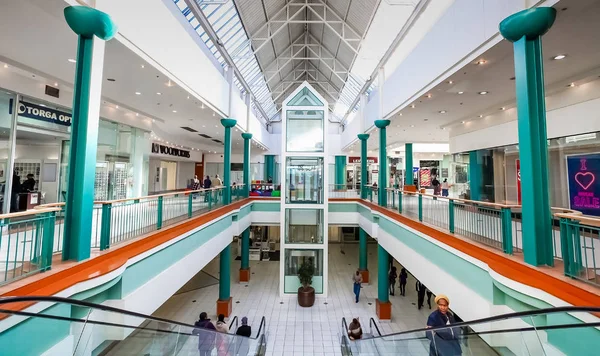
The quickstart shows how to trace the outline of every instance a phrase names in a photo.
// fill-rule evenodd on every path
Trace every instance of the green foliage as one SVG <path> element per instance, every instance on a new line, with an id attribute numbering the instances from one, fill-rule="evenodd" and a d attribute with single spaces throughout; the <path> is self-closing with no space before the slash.
<path id="1" fill-rule="evenodd" d="M 314 275 L 314 267 L 313 260 L 312 258 L 308 258 L 308 259 L 304 261 L 298 270 L 298 276 L 300 280 L 300 282 L 305 289 L 311 285 L 312 283 L 312 278 Z"/>

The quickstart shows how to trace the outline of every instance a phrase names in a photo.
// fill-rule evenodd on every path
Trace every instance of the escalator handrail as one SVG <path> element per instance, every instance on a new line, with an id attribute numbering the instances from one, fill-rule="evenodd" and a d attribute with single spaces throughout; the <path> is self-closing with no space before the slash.
<path id="1" fill-rule="evenodd" d="M 375 326 L 375 328 L 378 334 L 378 336 L 382 336 L 381 332 L 376 323 L 376 322 L 373 317 L 371 317 L 369 323 L 370 328 L 371 330 L 371 334 L 373 334 L 372 331 L 372 327 Z"/>
<path id="2" fill-rule="evenodd" d="M 464 327 L 479 324 L 490 322 L 512 319 L 558 313 L 572 313 L 576 312 L 593 313 L 600 313 L 600 307 L 563 306 L 563 307 L 546 308 L 530 311 L 517 312 L 498 315 L 474 320 L 436 327 L 428 328 L 426 327 L 388 334 L 374 337 L 375 338 L 390 336 L 395 336 L 420 332 L 442 330 L 451 328 Z M 344 318 L 342 322 L 346 322 Z"/>
<path id="3" fill-rule="evenodd" d="M 234 316 L 233 319 L 230 320 L 230 324 L 228 330 L 232 330 L 231 329 L 234 323 L 234 321 L 236 326 L 235 330 L 237 330 L 238 326 L 238 317 L 236 316 Z"/>
<path id="4" fill-rule="evenodd" d="M 14 297 L 0 297 L 0 306 L 11 303 L 30 302 L 36 303 L 39 302 L 62 303 L 82 307 L 90 308 L 127 315 L 150 320 L 172 324 L 195 329 L 197 326 L 173 320 L 144 314 L 130 311 L 105 305 L 98 304 L 80 300 L 54 296 L 16 296 Z M 32 313 L 19 310 L 9 310 L 0 308 L 0 315 L 3 313 L 9 315 L 20 315 L 32 317 L 40 317 L 59 320 L 78 321 L 86 321 L 81 319 L 61 317 L 36 313 Z M 141 328 L 126 325 L 114 324 L 114 326 L 137 329 Z M 219 334 L 217 330 L 203 329 L 203 331 Z M 87 320 L 88 324 L 93 321 Z M 258 338 L 248 337 L 255 340 Z M 95 323 L 103 323 L 97 321 Z"/>
<path id="5" fill-rule="evenodd" d="M 265 331 L 266 329 L 266 320 L 265 316 L 262 316 L 261 321 L 259 325 L 259 327 L 256 338 L 257 340 L 261 334 L 261 331 L 264 325 Z"/>

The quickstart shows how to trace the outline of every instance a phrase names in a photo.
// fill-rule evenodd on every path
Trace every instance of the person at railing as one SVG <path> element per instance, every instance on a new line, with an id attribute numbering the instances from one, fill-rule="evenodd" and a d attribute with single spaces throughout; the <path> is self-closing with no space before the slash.
<path id="1" fill-rule="evenodd" d="M 437 176 L 434 176 L 432 181 L 431 184 L 433 186 L 434 190 L 434 195 L 440 195 L 441 187 L 439 180 L 438 181 Z"/>
<path id="2" fill-rule="evenodd" d="M 353 319 L 348 328 L 348 337 L 352 340 L 358 340 L 362 338 L 362 334 L 363 334 L 360 322 L 358 316 L 357 318 L 353 318 Z"/>
<path id="3" fill-rule="evenodd" d="M 449 196 L 449 190 L 451 186 L 451 184 L 449 184 L 446 178 L 445 178 L 441 185 L 442 191 L 442 196 L 447 197 Z"/>
<path id="4" fill-rule="evenodd" d="M 210 189 L 212 185 L 212 181 L 211 181 L 209 176 L 207 175 L 205 179 L 204 178 L 203 187 L 205 189 Z M 209 196 L 210 193 L 211 195 L 211 192 L 205 192 L 205 202 L 208 202 Z"/>
<path id="5" fill-rule="evenodd" d="M 226 336 L 217 335 L 216 340 L 216 344 L 217 352 L 219 356 L 224 356 L 228 354 L 228 337 Z M 229 333 L 229 329 L 224 319 L 225 318 L 224 314 L 219 314 L 218 319 L 215 325 L 216 330 L 221 333 L 227 334 Z"/>
<path id="6" fill-rule="evenodd" d="M 210 356 L 214 347 L 216 334 L 209 331 L 201 330 L 203 329 L 216 331 L 215 327 L 207 316 L 207 312 L 202 312 L 199 316 L 199 320 L 194 324 L 196 328 L 192 332 L 193 335 L 198 335 L 198 348 L 200 356 Z"/>
<path id="7" fill-rule="evenodd" d="M 408 275 L 406 269 L 403 267 L 401 270 L 399 278 L 399 282 L 400 286 L 399 285 L 400 291 L 402 296 L 405 296 L 407 280 Z"/>
<path id="8" fill-rule="evenodd" d="M 451 356 L 462 355 L 462 350 L 460 345 L 459 338 L 461 333 L 460 328 L 456 327 L 442 329 L 426 332 L 426 336 L 430 341 L 430 356 Z M 449 309 L 449 299 L 446 295 L 440 294 L 435 299 L 438 308 L 429 315 L 427 322 L 427 328 L 441 327 L 451 325 L 456 323 L 455 317 Z"/>
<path id="9" fill-rule="evenodd" d="M 390 271 L 389 274 L 389 291 L 390 295 L 394 296 L 395 287 L 395 283 L 397 276 L 397 270 L 395 266 L 392 266 Z"/>
<path id="10" fill-rule="evenodd" d="M 355 275 L 353 275 L 353 288 L 355 296 L 355 302 L 357 303 L 359 302 L 359 298 L 361 286 L 363 280 L 362 275 L 359 270 L 357 270 Z"/>

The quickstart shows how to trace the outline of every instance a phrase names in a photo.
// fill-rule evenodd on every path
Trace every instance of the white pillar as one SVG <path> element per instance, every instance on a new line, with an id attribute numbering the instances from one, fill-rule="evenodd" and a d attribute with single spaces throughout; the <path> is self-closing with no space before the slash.
<path id="1" fill-rule="evenodd" d="M 233 75 L 234 71 L 233 67 L 228 67 L 228 69 L 226 75 L 227 82 L 229 83 L 228 100 L 228 112 L 227 114 L 229 118 L 232 118 L 233 100 L 233 87 L 235 84 L 233 80 Z"/>
<path id="2" fill-rule="evenodd" d="M 245 100 L 246 106 L 246 125 L 245 130 L 246 132 L 250 132 L 250 127 L 251 107 L 251 94 L 248 92 L 247 91 Z"/>

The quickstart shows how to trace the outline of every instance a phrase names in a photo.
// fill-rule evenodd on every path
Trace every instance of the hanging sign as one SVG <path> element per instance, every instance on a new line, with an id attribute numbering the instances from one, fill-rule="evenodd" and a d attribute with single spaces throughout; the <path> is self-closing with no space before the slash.
<path id="1" fill-rule="evenodd" d="M 20 101 L 18 107 L 18 116 L 24 117 L 42 121 L 49 122 L 65 126 L 71 126 L 72 121 L 72 117 L 70 113 L 49 108 L 39 105 L 22 101 Z M 9 110 L 9 114 L 12 114 L 13 100 L 14 99 L 10 99 Z"/>
<path id="2" fill-rule="evenodd" d="M 590 155 L 579 155 L 567 157 L 567 162 L 570 208 L 580 211 L 586 215 L 600 216 L 600 154 L 592 154 Z"/>
<path id="3" fill-rule="evenodd" d="M 521 178 L 520 165 L 520 161 L 518 158 L 516 161 L 516 174 L 517 190 L 518 200 L 518 204 L 521 204 Z"/>
<path id="4" fill-rule="evenodd" d="M 180 157 L 190 158 L 190 151 L 175 148 L 155 143 L 152 143 L 152 153 L 158 153 L 163 154 Z"/>
<path id="5" fill-rule="evenodd" d="M 361 157 L 349 157 L 348 159 L 348 163 L 351 164 L 360 164 L 361 162 Z M 377 157 L 367 157 L 367 163 L 370 164 L 377 164 L 378 162 L 378 161 Z"/>

